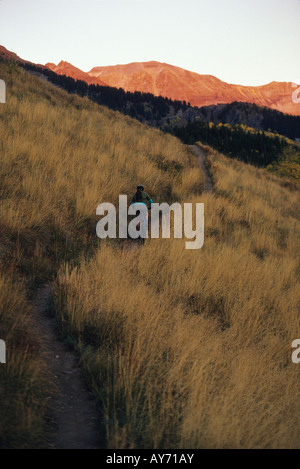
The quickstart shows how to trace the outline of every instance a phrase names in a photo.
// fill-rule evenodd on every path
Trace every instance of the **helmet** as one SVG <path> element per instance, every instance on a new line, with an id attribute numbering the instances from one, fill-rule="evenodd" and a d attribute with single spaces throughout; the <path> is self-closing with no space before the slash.
<path id="1" fill-rule="evenodd" d="M 138 185 L 137 188 L 138 192 L 139 190 L 142 191 L 144 190 L 144 186 L 142 185 Z"/>

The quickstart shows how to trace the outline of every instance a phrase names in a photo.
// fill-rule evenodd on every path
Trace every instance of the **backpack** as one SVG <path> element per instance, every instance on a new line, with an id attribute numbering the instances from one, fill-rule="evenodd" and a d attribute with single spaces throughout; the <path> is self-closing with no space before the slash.
<path id="1" fill-rule="evenodd" d="M 143 200 L 143 193 L 138 191 L 136 193 L 136 201 L 140 201 Z"/>

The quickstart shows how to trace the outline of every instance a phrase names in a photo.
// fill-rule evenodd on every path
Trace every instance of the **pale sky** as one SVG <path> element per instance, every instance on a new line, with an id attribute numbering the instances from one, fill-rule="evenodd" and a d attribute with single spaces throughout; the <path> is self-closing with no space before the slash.
<path id="1" fill-rule="evenodd" d="M 169 63 L 202 74 L 211 74 L 229 83 L 248 85 L 260 85 L 275 81 L 285 81 L 300 82 L 299 46 L 300 42 L 300 0 L 0 0 L 0 44 L 25 59 L 37 63 L 67 61 L 86 72 L 95 66 L 101 66 L 153 60 Z"/>

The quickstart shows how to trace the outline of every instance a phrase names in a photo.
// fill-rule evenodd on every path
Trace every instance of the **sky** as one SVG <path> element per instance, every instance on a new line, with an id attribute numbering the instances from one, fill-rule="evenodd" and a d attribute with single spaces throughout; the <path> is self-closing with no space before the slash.
<path id="1" fill-rule="evenodd" d="M 25 59 L 40 64 L 65 60 L 84 71 L 88 71 L 93 67 L 154 60 L 171 64 L 201 74 L 213 75 L 229 83 L 247 85 L 260 85 L 275 81 L 291 81 L 300 84 L 300 64 L 299 55 L 300 33 L 300 0 L 77 0 L 0 0 L 0 44 Z"/>

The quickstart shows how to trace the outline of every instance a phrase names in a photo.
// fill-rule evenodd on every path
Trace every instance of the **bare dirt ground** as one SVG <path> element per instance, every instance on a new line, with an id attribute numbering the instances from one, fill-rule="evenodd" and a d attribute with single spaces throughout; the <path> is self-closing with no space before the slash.
<path id="1" fill-rule="evenodd" d="M 196 145 L 191 145 L 191 147 L 195 153 L 198 160 L 201 168 L 205 176 L 204 191 L 207 192 L 212 190 L 213 186 L 213 184 L 211 178 L 205 165 L 205 158 L 206 156 L 204 152 L 201 148 Z"/>
<path id="2" fill-rule="evenodd" d="M 51 297 L 51 286 L 46 286 L 39 289 L 34 299 L 34 318 L 40 331 L 40 337 L 44 355 L 47 361 L 52 378 L 49 384 L 49 390 L 54 382 L 54 388 L 49 397 L 49 419 L 47 431 L 49 437 L 45 448 L 64 449 L 94 449 L 105 448 L 103 425 L 99 418 L 99 412 L 96 408 L 95 402 L 91 394 L 87 389 L 81 376 L 76 353 L 65 343 L 59 339 L 56 321 L 48 312 L 48 304 Z"/>

